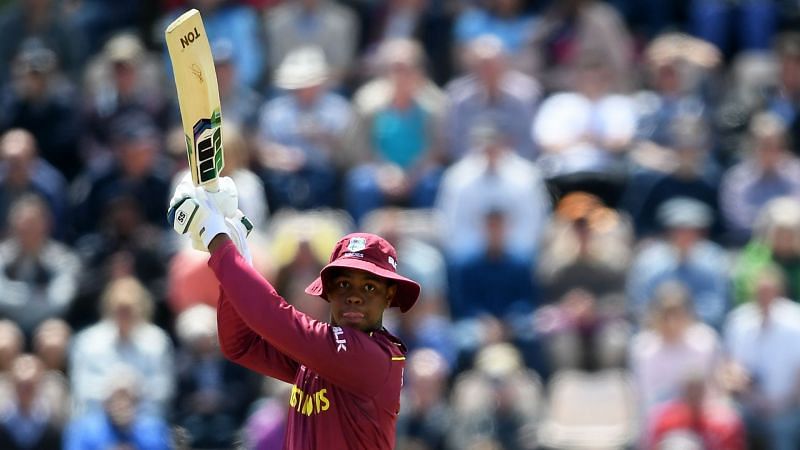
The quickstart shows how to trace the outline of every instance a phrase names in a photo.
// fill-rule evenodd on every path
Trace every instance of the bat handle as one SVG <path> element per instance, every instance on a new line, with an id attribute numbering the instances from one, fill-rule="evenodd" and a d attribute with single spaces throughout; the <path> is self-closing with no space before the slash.
<path id="1" fill-rule="evenodd" d="M 219 185 L 218 180 L 219 179 L 215 178 L 214 179 L 207 182 L 207 183 L 203 184 L 203 188 L 208 192 L 212 192 L 214 193 L 219 192 Z"/>

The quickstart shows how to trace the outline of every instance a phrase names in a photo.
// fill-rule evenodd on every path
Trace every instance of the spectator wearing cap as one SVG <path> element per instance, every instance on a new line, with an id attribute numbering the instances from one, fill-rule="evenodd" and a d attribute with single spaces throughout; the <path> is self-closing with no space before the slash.
<path id="1" fill-rule="evenodd" d="M 784 297 L 785 279 L 779 267 L 767 266 L 760 269 L 755 276 L 755 290 L 753 299 L 733 310 L 727 317 L 723 334 L 725 349 L 729 362 L 726 368 L 724 380 L 742 414 L 747 431 L 748 448 L 768 448 L 776 450 L 793 450 L 800 440 L 800 416 L 798 387 L 800 383 L 800 347 L 796 344 L 800 338 L 800 306 Z"/>
<path id="2" fill-rule="evenodd" d="M 80 130 L 78 101 L 74 87 L 62 77 L 59 71 L 56 54 L 50 49 L 37 42 L 31 42 L 20 49 L 19 53 L 12 59 L 12 82 L 7 84 L 0 94 L 0 129 L 21 128 L 30 131 L 36 138 L 41 156 L 55 167 L 68 179 L 72 179 L 82 168 L 78 145 Z"/>
<path id="3" fill-rule="evenodd" d="M 76 230 L 82 234 L 97 231 L 100 224 L 114 212 L 111 205 L 114 200 L 127 197 L 136 200 L 144 221 L 159 228 L 166 228 L 167 222 L 162 210 L 162 205 L 168 198 L 169 183 L 167 169 L 159 163 L 161 144 L 161 134 L 150 117 L 140 111 L 119 116 L 111 125 L 111 137 L 113 157 L 111 165 L 100 169 L 88 168 L 77 182 L 74 216 Z"/>
<path id="4" fill-rule="evenodd" d="M 339 171 L 351 166 L 354 161 L 359 159 L 364 150 L 360 144 L 353 142 L 356 119 L 349 102 L 341 96 L 329 91 L 327 83 L 331 74 L 323 52 L 319 47 L 303 47 L 292 51 L 285 58 L 275 73 L 275 85 L 287 91 L 267 103 L 262 110 L 258 136 L 270 203 L 275 205 L 275 209 L 286 207 L 301 209 L 334 205 L 337 201 L 336 182 Z"/>
<path id="5" fill-rule="evenodd" d="M 289 0 L 269 10 L 265 17 L 265 29 L 267 30 L 268 54 L 273 65 L 272 70 L 279 70 L 279 64 L 283 61 L 294 51 L 303 47 L 314 46 L 320 49 L 331 67 L 330 81 L 333 86 L 338 86 L 346 77 L 354 60 L 359 32 L 359 24 L 353 10 L 333 0 Z"/>
<path id="6" fill-rule="evenodd" d="M 244 131 L 245 135 L 249 137 L 257 129 L 259 110 L 264 101 L 262 95 L 255 89 L 240 80 L 238 76 L 238 70 L 236 64 L 236 54 L 243 49 L 237 49 L 232 41 L 227 39 L 219 39 L 212 43 L 212 52 L 214 60 L 221 103 L 221 107 L 224 112 L 225 123 L 234 122 L 240 124 Z"/>
<path id="7" fill-rule="evenodd" d="M 800 160 L 789 152 L 790 144 L 785 123 L 778 117 L 769 113 L 756 115 L 751 121 L 749 131 L 752 148 L 743 161 L 728 169 L 721 180 L 719 201 L 722 215 L 730 235 L 730 240 L 735 243 L 743 243 L 749 238 L 759 210 L 770 200 L 782 196 L 800 197 Z"/>
<path id="8" fill-rule="evenodd" d="M 379 52 L 382 75 L 361 88 L 355 95 L 354 103 L 361 122 L 359 130 L 365 134 L 364 140 L 371 150 L 368 160 L 349 171 L 346 183 L 346 202 L 348 210 L 358 223 L 369 210 L 390 205 L 406 205 L 413 208 L 430 208 L 433 204 L 442 170 L 441 129 L 445 99 L 443 94 L 424 73 L 422 48 L 413 40 L 391 40 L 384 43 Z"/>
<path id="9" fill-rule="evenodd" d="M 475 125 L 470 131 L 472 151 L 445 171 L 436 200 L 436 208 L 441 215 L 441 240 L 446 257 L 452 262 L 463 261 L 483 251 L 487 243 L 482 224 L 486 213 L 493 209 L 505 213 L 505 249 L 508 253 L 526 261 L 534 260 L 543 228 L 549 219 L 550 199 L 542 177 L 536 165 L 515 152 L 509 137 L 492 123 L 484 122 Z"/>
<path id="10" fill-rule="evenodd" d="M 693 199 L 678 197 L 663 204 L 658 211 L 659 220 L 665 230 L 664 237 L 645 244 L 638 250 L 629 272 L 627 287 L 628 306 L 637 322 L 641 324 L 658 286 L 666 281 L 673 280 L 682 282 L 690 292 L 693 313 L 703 322 L 714 327 L 720 327 L 730 304 L 729 258 L 724 249 L 709 240 L 706 235 L 713 218 L 711 210 L 704 204 Z"/>
<path id="11" fill-rule="evenodd" d="M 52 216 L 46 203 L 40 197 L 30 194 L 19 199 L 10 207 L 9 220 L 12 230 L 9 237 L 0 244 L 0 293 L 0 315 L 10 318 L 19 324 L 25 333 L 30 336 L 37 325 L 48 318 L 65 316 L 77 292 L 78 277 L 81 269 L 81 262 L 71 249 L 53 240 L 51 236 L 51 226 Z"/>
<path id="12" fill-rule="evenodd" d="M 489 120 L 501 125 L 503 132 L 509 140 L 509 145 L 522 156 L 532 159 L 537 155 L 530 136 L 530 127 L 541 92 L 540 87 L 537 81 L 510 66 L 509 55 L 501 40 L 494 36 L 486 35 L 470 41 L 465 50 L 465 63 L 470 73 L 449 82 L 446 87 L 448 102 L 445 123 L 446 155 L 453 160 L 459 159 L 469 152 L 471 145 L 469 141 L 470 129 L 478 123 Z"/>
<path id="13" fill-rule="evenodd" d="M 0 234 L 4 234 L 9 230 L 7 221 L 10 205 L 17 199 L 27 194 L 35 194 L 41 196 L 48 204 L 53 216 L 53 236 L 62 240 L 67 237 L 69 228 L 66 218 L 67 200 L 66 196 L 67 184 L 63 176 L 50 164 L 38 156 L 37 142 L 31 133 L 22 129 L 10 129 L 0 137 L 0 203 Z"/>
<path id="14" fill-rule="evenodd" d="M 112 367 L 107 375 L 98 380 L 97 390 L 101 392 L 102 407 L 83 416 L 76 416 L 64 431 L 63 450 L 105 449 L 167 450 L 173 447 L 169 426 L 163 419 L 153 415 L 141 406 L 153 381 L 123 366 Z"/>
<path id="15" fill-rule="evenodd" d="M 142 391 L 139 407 L 148 414 L 165 417 L 175 390 L 173 352 L 172 344 L 166 333 L 151 322 L 153 307 L 152 296 L 139 281 L 132 277 L 121 277 L 108 283 L 102 297 L 102 319 L 97 323 L 75 334 L 74 345 L 70 348 L 69 363 L 75 414 L 98 413 L 106 400 L 105 381 L 111 378 L 119 367 L 125 366 L 147 382 L 147 389 Z"/>
<path id="16" fill-rule="evenodd" d="M 263 43 L 263 31 L 257 13 L 252 7 L 222 0 L 190 0 L 178 9 L 170 12 L 163 20 L 162 30 L 189 7 L 197 8 L 202 15 L 205 29 L 210 43 L 219 42 L 223 40 L 229 41 L 235 51 L 232 55 L 232 63 L 235 67 L 236 81 L 253 89 L 258 89 L 264 80 L 265 53 Z M 164 58 L 165 62 L 171 73 L 171 66 L 165 47 Z M 270 59 L 277 57 L 275 53 L 268 51 Z"/>
<path id="17" fill-rule="evenodd" d="M 128 31 L 112 36 L 92 63 L 86 67 L 84 82 L 86 94 L 82 114 L 84 122 L 82 156 L 87 165 L 97 170 L 110 164 L 114 157 L 112 151 L 113 123 L 122 116 L 138 113 L 150 117 L 154 123 L 166 123 L 171 109 L 166 99 L 165 88 L 161 87 L 161 73 L 156 61 L 147 52 L 141 39 Z"/>

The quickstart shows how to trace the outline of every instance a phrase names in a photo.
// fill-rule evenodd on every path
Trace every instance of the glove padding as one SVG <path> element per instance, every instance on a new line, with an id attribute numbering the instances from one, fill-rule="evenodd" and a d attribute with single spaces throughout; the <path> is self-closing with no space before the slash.
<path id="1" fill-rule="evenodd" d="M 225 217 L 215 204 L 210 195 L 202 188 L 198 187 L 193 189 L 191 196 L 183 197 L 171 208 L 168 215 L 175 231 L 181 234 L 189 233 L 192 240 L 192 245 L 196 250 L 207 251 L 211 241 L 217 234 L 227 234 L 247 261 L 252 264 L 252 259 L 246 239 L 253 227 L 249 220 L 238 208 L 231 217 Z"/>
<path id="2" fill-rule="evenodd" d="M 219 177 L 218 182 L 219 191 L 215 192 L 207 192 L 209 198 L 219 211 L 226 217 L 231 218 L 235 218 L 238 208 L 238 191 L 233 180 L 229 177 Z M 190 197 L 194 197 L 196 187 L 192 181 L 191 174 L 187 172 L 178 184 L 172 197 L 169 204 L 169 210 L 172 211 L 184 199 Z"/>

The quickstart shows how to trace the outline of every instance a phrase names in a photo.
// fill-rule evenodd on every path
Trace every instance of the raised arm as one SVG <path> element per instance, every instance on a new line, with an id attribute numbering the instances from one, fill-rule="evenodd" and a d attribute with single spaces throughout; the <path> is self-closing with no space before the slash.
<path id="1" fill-rule="evenodd" d="M 219 306 L 223 321 L 231 320 L 228 308 L 233 307 L 247 327 L 259 335 L 254 336 L 243 331 L 241 325 L 237 326 L 238 331 L 225 338 L 238 343 L 230 354 L 241 359 L 243 354 L 247 353 L 247 360 L 254 364 L 259 352 L 271 347 L 297 363 L 305 365 L 330 381 L 352 392 L 373 397 L 378 393 L 390 373 L 392 357 L 388 349 L 383 348 L 367 334 L 357 330 L 336 327 L 310 318 L 287 303 L 264 278 L 248 265 L 227 236 L 219 235 L 209 244 L 209 250 L 213 253 L 208 263 L 220 282 L 227 300 Z M 262 337 L 265 342 L 257 344 Z"/>

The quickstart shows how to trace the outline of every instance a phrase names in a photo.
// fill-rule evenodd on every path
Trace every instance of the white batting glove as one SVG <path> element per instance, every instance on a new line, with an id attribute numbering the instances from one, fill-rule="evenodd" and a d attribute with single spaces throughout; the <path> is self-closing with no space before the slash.
<path id="1" fill-rule="evenodd" d="M 238 209 L 238 191 L 233 180 L 229 177 L 219 177 L 218 182 L 219 191 L 215 192 L 208 192 L 209 199 L 225 217 L 231 218 L 235 217 Z M 194 196 L 195 186 L 192 181 L 191 174 L 187 172 L 176 187 L 169 204 L 169 209 L 172 209 L 185 198 Z"/>

